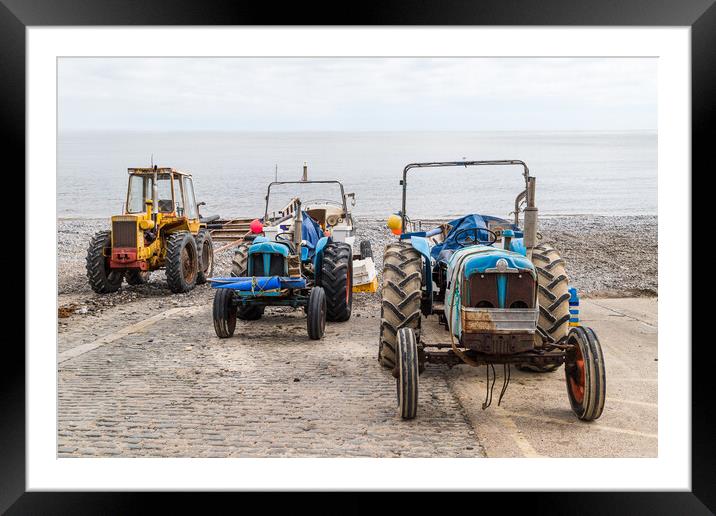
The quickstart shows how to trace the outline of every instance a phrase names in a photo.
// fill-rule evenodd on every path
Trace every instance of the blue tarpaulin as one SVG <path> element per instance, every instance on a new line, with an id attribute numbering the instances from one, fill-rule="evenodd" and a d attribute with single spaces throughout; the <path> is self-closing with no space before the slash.
<path id="1" fill-rule="evenodd" d="M 303 218 L 302 233 L 302 240 L 306 241 L 309 252 L 309 256 L 313 255 L 313 250 L 319 239 L 323 236 L 320 225 L 304 211 L 302 211 Z"/>
<path id="2" fill-rule="evenodd" d="M 449 222 L 451 229 L 443 243 L 435 245 L 431 251 L 431 256 L 435 259 L 440 259 L 440 254 L 444 251 L 454 251 L 462 247 L 457 241 L 457 235 L 463 230 L 476 228 L 479 229 L 487 229 L 487 223 L 493 221 L 501 223 L 503 225 L 508 225 L 516 232 L 516 236 L 522 236 L 518 227 L 506 220 L 500 218 L 489 216 L 485 216 L 478 214 L 470 214 Z M 489 242 L 493 237 L 488 231 L 477 231 L 477 239 L 485 243 Z M 461 239 L 464 243 L 466 239 L 475 237 L 474 231 L 462 234 Z M 447 259 L 448 255 L 453 253 L 444 253 L 443 258 Z"/>
<path id="3" fill-rule="evenodd" d="M 305 288 L 306 284 L 305 278 L 282 277 L 276 276 L 259 276 L 255 277 L 247 277 L 209 278 L 213 288 L 224 288 L 242 291 L 253 291 L 258 292 L 268 290 L 272 290 L 290 288 Z"/>

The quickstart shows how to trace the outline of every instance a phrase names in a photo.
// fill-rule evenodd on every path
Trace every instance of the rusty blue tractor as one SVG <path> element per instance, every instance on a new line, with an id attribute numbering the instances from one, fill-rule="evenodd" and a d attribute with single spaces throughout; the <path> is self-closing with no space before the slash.
<path id="1" fill-rule="evenodd" d="M 403 419 L 416 417 L 418 402 L 418 379 L 427 362 L 442 362 L 451 366 L 462 363 L 474 366 L 486 365 L 488 386 L 484 408 L 491 404 L 495 375 L 494 365 L 502 365 L 504 373 L 500 402 L 509 382 L 511 365 L 538 372 L 554 371 L 564 363 L 568 396 L 574 413 L 582 420 L 595 420 L 602 414 L 606 391 L 604 359 L 599 341 L 593 329 L 579 325 L 577 314 L 578 299 L 575 289 L 570 289 L 564 261 L 553 247 L 538 241 L 534 178 L 523 160 L 477 161 L 414 163 L 404 167 L 401 184 L 403 189 L 402 208 L 394 228 L 400 239 L 387 245 L 384 256 L 379 362 L 391 370 L 397 382 L 398 411 Z M 414 169 L 457 166 L 511 166 L 522 167 L 525 188 L 515 199 L 513 220 L 478 214 L 469 214 L 426 231 L 406 215 L 407 173 Z M 445 339 L 436 341 L 421 338 L 422 318 L 435 317 L 448 333 Z M 520 213 L 524 213 L 524 222 L 520 225 Z"/>

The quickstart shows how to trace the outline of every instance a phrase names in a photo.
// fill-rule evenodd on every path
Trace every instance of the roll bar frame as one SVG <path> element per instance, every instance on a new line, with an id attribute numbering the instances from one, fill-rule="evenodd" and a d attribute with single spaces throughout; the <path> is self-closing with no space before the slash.
<path id="1" fill-rule="evenodd" d="M 515 224 L 519 224 L 519 204 L 521 200 L 528 197 L 528 193 L 530 186 L 530 176 L 528 167 L 524 161 L 520 160 L 484 160 L 482 161 L 464 161 L 442 162 L 431 162 L 411 163 L 405 166 L 400 184 L 402 185 L 402 198 L 401 219 L 402 227 L 406 228 L 407 174 L 409 170 L 416 168 L 433 168 L 440 167 L 461 166 L 465 167 L 472 166 L 511 165 L 523 166 L 523 175 L 525 182 L 525 190 L 519 193 L 515 200 Z"/>
<path id="2" fill-rule="evenodd" d="M 348 215 L 348 210 L 346 201 L 344 188 L 341 182 L 336 180 L 312 180 L 310 181 L 276 181 L 269 183 L 265 199 L 266 203 L 265 209 L 264 220 L 268 220 L 268 214 L 270 193 L 272 186 L 292 184 L 299 184 L 303 185 L 308 184 L 336 184 L 339 186 L 341 193 L 341 201 L 343 208 L 343 213 Z"/>

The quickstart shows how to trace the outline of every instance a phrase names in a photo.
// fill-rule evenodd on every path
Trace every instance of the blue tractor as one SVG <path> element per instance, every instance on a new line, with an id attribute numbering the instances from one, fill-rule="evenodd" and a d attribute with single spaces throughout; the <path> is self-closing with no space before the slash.
<path id="1" fill-rule="evenodd" d="M 274 235 L 273 239 L 263 236 L 256 236 L 252 241 L 237 248 L 230 277 L 209 278 L 216 291 L 213 307 L 213 320 L 217 337 L 226 338 L 233 336 L 237 318 L 243 320 L 256 320 L 261 318 L 266 306 L 281 306 L 302 307 L 307 315 L 308 336 L 315 341 L 323 337 L 326 321 L 345 321 L 350 318 L 352 306 L 352 247 L 347 243 L 334 241 L 332 236 L 325 236 L 318 222 L 302 209 L 300 199 L 294 199 L 290 216 L 282 222 L 281 227 L 286 229 Z"/>
<path id="2" fill-rule="evenodd" d="M 516 160 L 413 163 L 405 166 L 402 178 L 402 209 L 395 220 L 394 232 L 400 234 L 399 240 L 386 246 L 384 257 L 379 359 L 383 366 L 391 369 L 397 383 L 398 411 L 403 419 L 416 417 L 418 402 L 418 379 L 427 362 L 486 366 L 488 390 L 483 408 L 491 404 L 495 375 L 494 365 L 502 365 L 504 372 L 501 400 L 509 382 L 511 364 L 523 369 L 543 372 L 552 371 L 564 364 L 568 396 L 572 409 L 580 420 L 599 419 L 603 409 L 606 391 L 604 358 L 598 338 L 592 329 L 580 325 L 570 303 L 576 304 L 576 290 L 570 287 L 563 260 L 553 247 L 538 242 L 535 179 L 524 162 Z M 511 166 L 522 167 L 525 189 L 516 197 L 513 221 L 488 215 L 470 214 L 426 231 L 410 220 L 406 213 L 407 174 L 411 169 L 457 166 Z M 421 341 L 422 317 L 435 316 L 448 333 L 443 342 Z M 524 213 L 524 222 L 520 225 L 520 213 Z"/>

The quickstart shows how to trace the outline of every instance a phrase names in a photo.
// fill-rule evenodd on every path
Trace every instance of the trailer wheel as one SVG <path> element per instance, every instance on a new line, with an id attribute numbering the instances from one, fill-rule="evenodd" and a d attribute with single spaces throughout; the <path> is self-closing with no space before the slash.
<path id="1" fill-rule="evenodd" d="M 372 248 L 370 240 L 363 240 L 360 244 L 360 259 L 364 260 L 368 258 L 373 258 Z"/>
<path id="2" fill-rule="evenodd" d="M 416 417 L 418 402 L 419 362 L 417 341 L 414 331 L 410 328 L 402 328 L 398 333 L 397 343 L 398 351 L 398 376 L 396 380 L 397 387 L 398 409 L 399 416 L 404 419 L 412 419 Z"/>
<path id="3" fill-rule="evenodd" d="M 247 276 L 248 270 L 248 250 L 251 244 L 241 243 L 234 251 L 234 255 L 232 259 L 231 276 L 238 277 L 242 277 Z"/>
<path id="4" fill-rule="evenodd" d="M 307 319 L 307 327 L 309 338 L 313 340 L 318 340 L 322 338 L 324 334 L 326 321 L 327 309 L 327 305 L 325 292 L 323 288 L 317 286 L 311 289 L 308 302 Z"/>
<path id="5" fill-rule="evenodd" d="M 105 255 L 105 249 L 111 249 L 111 231 L 100 231 L 95 234 L 91 240 L 88 249 L 86 259 L 86 270 L 88 279 L 90 286 L 94 292 L 102 294 L 116 292 L 121 286 L 124 275 L 124 270 L 111 270 L 109 264 L 109 257 Z"/>
<path id="6" fill-rule="evenodd" d="M 239 305 L 237 309 L 237 316 L 240 320 L 244 320 L 251 321 L 260 319 L 263 315 L 265 310 L 265 306 L 247 305 Z"/>
<path id="7" fill-rule="evenodd" d="M 539 317 L 537 327 L 538 333 L 552 343 L 562 344 L 566 341 L 569 330 L 570 315 L 569 310 L 569 284 L 564 262 L 557 250 L 546 244 L 539 244 L 534 248 L 532 257 L 538 277 L 538 291 Z M 518 366 L 522 370 L 538 372 L 552 372 L 559 368 L 561 364 L 547 364 L 525 363 Z"/>
<path id="8" fill-rule="evenodd" d="M 190 291 L 195 287 L 197 279 L 199 264 L 197 253 L 196 241 L 191 233 L 186 231 L 179 231 L 168 235 L 166 239 L 166 274 L 167 282 L 171 291 L 175 293 L 184 293 Z"/>
<path id="9" fill-rule="evenodd" d="M 416 342 L 420 341 L 421 315 L 420 311 L 422 275 L 422 259 L 420 253 L 409 244 L 404 242 L 393 242 L 386 247 L 384 259 L 381 312 L 381 320 L 378 358 L 381 365 L 387 368 L 394 369 L 396 365 L 397 343 L 398 332 L 403 328 L 409 328 L 413 330 Z"/>
<path id="10" fill-rule="evenodd" d="M 352 251 L 350 245 L 344 243 L 332 242 L 325 246 L 323 253 L 320 280 L 320 284 L 325 291 L 327 306 L 327 321 L 343 322 L 350 319 L 352 308 Z"/>
<path id="11" fill-rule="evenodd" d="M 237 310 L 233 303 L 234 291 L 226 288 L 220 288 L 216 290 L 213 305 L 213 319 L 216 335 L 220 338 L 228 338 L 232 336 L 235 330 L 237 314 Z"/>
<path id="12" fill-rule="evenodd" d="M 129 285 L 140 285 L 148 283 L 149 279 L 151 275 L 151 271 L 143 271 L 135 269 L 125 271 L 125 279 Z"/>
<path id="13" fill-rule="evenodd" d="M 207 279 L 213 275 L 214 260 L 213 247 L 213 242 L 210 233 L 207 229 L 201 228 L 197 234 L 196 239 L 196 244 L 199 264 L 196 284 L 202 284 L 206 283 Z"/>
<path id="14" fill-rule="evenodd" d="M 592 329 L 587 327 L 573 327 L 569 333 L 566 343 L 575 345 L 572 350 L 568 350 L 565 365 L 565 376 L 568 395 L 572 409 L 579 419 L 586 421 L 591 421 L 600 417 L 603 411 L 606 394 L 606 379 L 604 358 L 598 338 Z"/>

